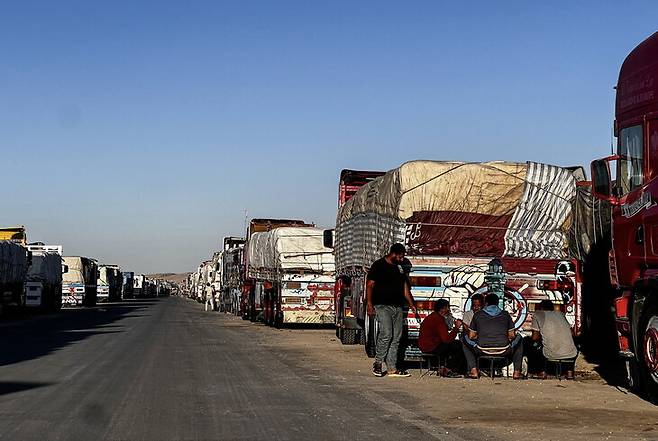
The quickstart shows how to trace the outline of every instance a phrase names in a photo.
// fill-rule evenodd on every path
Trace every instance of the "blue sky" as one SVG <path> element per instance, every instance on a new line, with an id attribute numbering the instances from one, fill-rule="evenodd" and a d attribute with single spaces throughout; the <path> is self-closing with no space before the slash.
<path id="1" fill-rule="evenodd" d="M 6 194 L 0 212 L 1 225 L 26 224 L 29 239 L 64 245 L 66 254 L 83 254 L 139 272 L 191 270 L 216 249 L 222 236 L 242 234 L 246 209 L 250 217 L 295 217 L 331 227 L 335 217 L 338 173 L 343 168 L 390 169 L 409 159 L 428 159 L 541 161 L 563 165 L 586 164 L 610 151 L 615 79 L 626 53 L 657 29 L 658 2 L 459 2 L 247 1 L 170 2 L 148 1 L 0 2 L 0 148 Z"/>

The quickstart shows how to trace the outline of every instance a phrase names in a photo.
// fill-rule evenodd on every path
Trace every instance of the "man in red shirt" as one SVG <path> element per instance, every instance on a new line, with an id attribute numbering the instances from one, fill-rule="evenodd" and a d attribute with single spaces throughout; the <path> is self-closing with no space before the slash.
<path id="1" fill-rule="evenodd" d="M 455 369 L 463 369 L 464 362 L 461 344 L 456 338 L 458 332 L 462 325 L 462 320 L 455 320 L 453 328 L 449 330 L 447 324 L 446 319 L 450 313 L 450 307 L 448 299 L 440 299 L 434 303 L 434 312 L 427 316 L 421 324 L 418 345 L 419 349 L 424 353 L 433 353 L 446 358 L 451 361 L 450 365 Z"/>

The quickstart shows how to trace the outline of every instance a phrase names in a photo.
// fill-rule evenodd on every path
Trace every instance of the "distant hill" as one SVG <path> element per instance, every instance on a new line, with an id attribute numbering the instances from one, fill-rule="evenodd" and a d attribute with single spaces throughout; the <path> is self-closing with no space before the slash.
<path id="1" fill-rule="evenodd" d="M 187 277 L 190 273 L 161 273 L 147 274 L 146 276 L 149 278 L 154 278 L 168 280 L 176 283 L 180 283 L 184 282 Z"/>

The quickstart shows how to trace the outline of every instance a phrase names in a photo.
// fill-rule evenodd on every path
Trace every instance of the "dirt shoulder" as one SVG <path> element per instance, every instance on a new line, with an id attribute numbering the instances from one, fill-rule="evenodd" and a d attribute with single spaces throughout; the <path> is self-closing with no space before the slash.
<path id="1" fill-rule="evenodd" d="M 419 370 L 412 370 L 412 378 L 375 378 L 370 372 L 372 361 L 365 356 L 362 346 L 342 346 L 331 329 L 271 329 L 259 323 L 244 328 L 245 337 L 258 344 L 264 350 L 275 352 L 288 363 L 330 380 L 337 387 L 346 388 L 348 393 L 354 393 L 390 404 L 391 412 L 406 413 L 412 424 L 433 424 L 464 439 L 493 439 L 516 440 L 541 439 L 562 440 L 621 439 L 658 439 L 658 408 L 633 395 L 608 385 L 595 376 L 586 376 L 575 382 L 552 380 L 542 381 L 536 380 L 516 381 L 509 379 L 483 379 L 475 380 L 438 378 L 434 376 L 419 377 Z M 227 325 L 230 320 L 236 325 L 244 323 L 240 318 L 222 314 L 217 318 Z"/>

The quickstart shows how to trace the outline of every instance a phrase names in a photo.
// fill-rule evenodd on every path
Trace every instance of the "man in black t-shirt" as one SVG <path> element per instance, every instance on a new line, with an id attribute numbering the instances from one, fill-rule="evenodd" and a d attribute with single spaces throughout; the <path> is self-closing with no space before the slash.
<path id="1" fill-rule="evenodd" d="M 416 312 L 413 296 L 410 291 L 410 286 L 408 275 L 412 264 L 405 257 L 405 247 L 401 244 L 397 243 L 392 245 L 388 254 L 373 263 L 368 273 L 366 291 L 368 316 L 376 316 L 379 331 L 377 335 L 375 361 L 373 367 L 373 374 L 380 377 L 384 375 L 382 368 L 382 363 L 386 363 L 387 370 L 386 374 L 393 377 L 410 376 L 407 372 L 397 368 L 399 342 L 403 331 L 404 315 L 403 307 L 408 304 L 411 309 Z"/>

